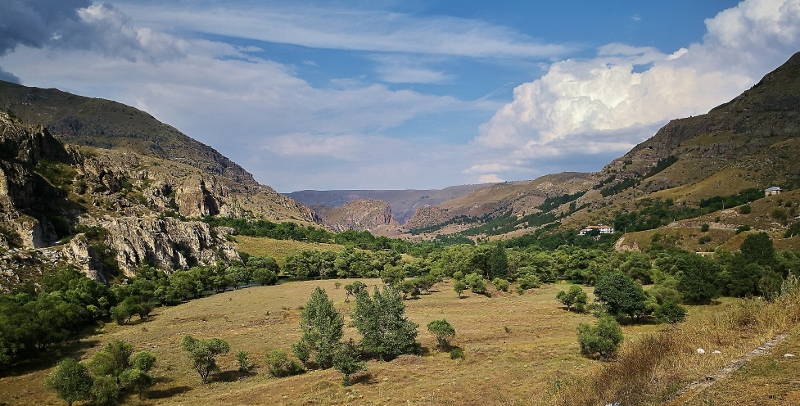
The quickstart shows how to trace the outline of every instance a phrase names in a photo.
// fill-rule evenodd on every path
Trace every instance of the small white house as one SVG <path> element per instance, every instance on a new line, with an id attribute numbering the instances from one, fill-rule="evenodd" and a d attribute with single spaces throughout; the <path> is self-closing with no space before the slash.
<path id="1" fill-rule="evenodd" d="M 604 225 L 591 225 L 586 227 L 579 231 L 579 235 L 584 235 L 591 234 L 594 230 L 598 230 L 600 234 L 614 234 L 614 228 L 610 226 Z"/>
<path id="2" fill-rule="evenodd" d="M 776 186 L 772 186 L 764 190 L 765 194 L 765 197 L 776 195 L 781 193 L 781 188 Z"/>

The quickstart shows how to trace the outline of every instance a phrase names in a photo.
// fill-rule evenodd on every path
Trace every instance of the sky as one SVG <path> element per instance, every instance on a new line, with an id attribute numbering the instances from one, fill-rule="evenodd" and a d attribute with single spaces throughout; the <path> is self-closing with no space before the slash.
<path id="1" fill-rule="evenodd" d="M 0 0 L 0 79 L 118 101 L 141 109 L 228 156 L 253 174 L 258 181 L 281 191 L 348 189 L 430 189 L 462 184 L 525 180 L 563 171 L 596 171 L 651 136 L 670 119 L 702 114 L 749 88 L 800 49 L 800 0 L 547 1 L 509 0 L 498 2 L 468 0 L 276 1 L 242 0 L 113 0 L 103 3 L 86 0 Z"/>

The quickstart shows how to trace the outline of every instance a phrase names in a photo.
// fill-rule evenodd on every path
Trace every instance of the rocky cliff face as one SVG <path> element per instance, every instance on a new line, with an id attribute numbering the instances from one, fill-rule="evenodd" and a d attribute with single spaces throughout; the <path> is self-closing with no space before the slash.
<path id="1" fill-rule="evenodd" d="M 227 178 L 218 178 L 186 165 L 173 163 L 128 152 L 101 150 L 80 150 L 62 144 L 44 128 L 21 124 L 4 113 L 0 113 L 0 263 L 3 267 L 0 290 L 7 290 L 10 285 L 23 283 L 60 262 L 72 263 L 94 279 L 103 280 L 104 261 L 110 257 L 123 274 L 131 276 L 141 264 L 150 264 L 168 270 L 188 267 L 196 264 L 238 260 L 238 254 L 233 247 L 210 230 L 207 224 L 199 221 L 187 221 L 178 217 L 199 217 L 207 215 L 234 215 L 253 208 L 264 207 L 277 216 L 289 211 L 297 214 L 299 205 L 287 198 L 274 200 L 276 194 L 269 187 L 251 186 L 242 194 L 242 186 Z M 306 208 L 305 217 L 312 218 L 310 210 Z"/>
<path id="2" fill-rule="evenodd" d="M 391 207 L 387 202 L 376 200 L 354 200 L 346 203 L 342 206 L 337 208 L 327 209 L 319 213 L 323 219 L 323 222 L 331 229 L 338 232 L 349 230 L 366 231 L 373 230 L 381 226 L 399 227 L 399 225 L 393 216 Z"/>

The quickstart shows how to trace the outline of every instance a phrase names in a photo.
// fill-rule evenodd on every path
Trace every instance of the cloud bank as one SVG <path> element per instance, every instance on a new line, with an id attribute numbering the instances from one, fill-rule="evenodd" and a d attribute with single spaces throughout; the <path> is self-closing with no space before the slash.
<path id="1" fill-rule="evenodd" d="M 775 68 L 800 48 L 800 0 L 745 0 L 736 7 L 724 11 L 705 21 L 707 32 L 702 41 L 668 54 L 652 48 L 639 48 L 616 43 L 600 47 L 593 59 L 572 59 L 553 63 L 543 77 L 514 88 L 514 99 L 498 111 L 491 120 L 481 126 L 473 145 L 486 151 L 487 159 L 479 166 L 474 166 L 466 172 L 501 178 L 503 173 L 510 174 L 519 166 L 533 167 L 569 156 L 577 158 L 599 155 L 601 163 L 621 154 L 650 136 L 669 119 L 704 113 L 715 106 L 731 99 L 759 80 L 761 75 Z M 495 171 L 491 163 L 515 161 L 513 168 L 506 165 Z"/>

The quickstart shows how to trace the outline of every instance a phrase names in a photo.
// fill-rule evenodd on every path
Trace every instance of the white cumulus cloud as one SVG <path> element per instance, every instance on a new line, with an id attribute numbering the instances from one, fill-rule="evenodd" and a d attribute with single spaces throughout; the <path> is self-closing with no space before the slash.
<path id="1" fill-rule="evenodd" d="M 702 41 L 668 54 L 652 48 L 640 48 L 619 44 L 610 44 L 599 49 L 595 58 L 566 60 L 552 64 L 546 74 L 538 79 L 515 88 L 512 101 L 499 110 L 490 121 L 482 125 L 474 142 L 475 146 L 495 152 L 499 159 L 508 159 L 498 152 L 504 151 L 516 159 L 529 160 L 529 165 L 558 156 L 596 154 L 620 154 L 650 136 L 669 119 L 704 113 L 715 106 L 731 99 L 759 80 L 762 75 L 778 66 L 800 48 L 800 0 L 747 0 L 706 20 L 707 32 Z"/>

